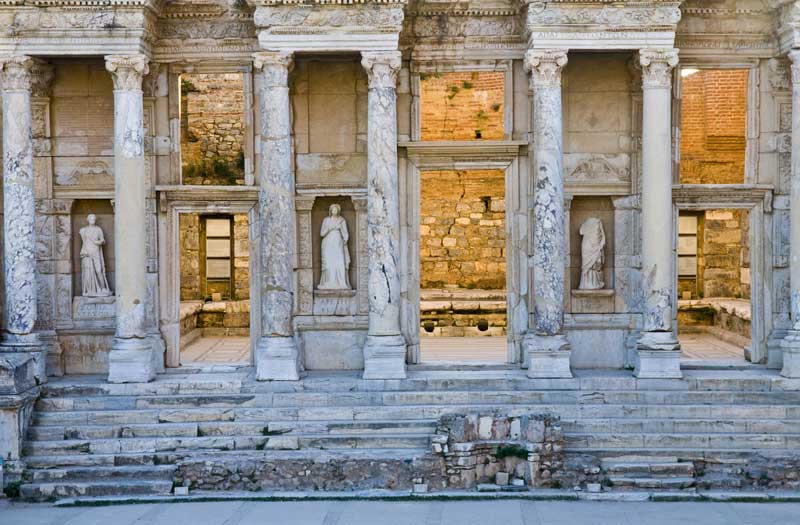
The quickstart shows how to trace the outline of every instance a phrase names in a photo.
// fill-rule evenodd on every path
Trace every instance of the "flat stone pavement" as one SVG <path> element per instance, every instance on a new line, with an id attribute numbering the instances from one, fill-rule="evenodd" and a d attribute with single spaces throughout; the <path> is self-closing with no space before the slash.
<path id="1" fill-rule="evenodd" d="M 0 502 L 0 525 L 125 525 L 132 524 L 205 525 L 270 524 L 293 525 L 464 525 L 633 524 L 680 524 L 701 523 L 705 525 L 764 524 L 776 525 L 800 523 L 800 503 L 590 502 L 504 500 L 500 501 L 481 500 L 477 501 L 434 501 L 412 502 L 362 501 L 304 501 L 270 502 L 243 501 L 142 504 L 95 507 L 53 507 L 47 504 L 11 504 Z"/>

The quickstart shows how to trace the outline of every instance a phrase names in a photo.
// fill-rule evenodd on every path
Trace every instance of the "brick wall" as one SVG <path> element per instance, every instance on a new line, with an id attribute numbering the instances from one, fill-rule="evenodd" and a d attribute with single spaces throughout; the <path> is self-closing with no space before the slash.
<path id="1" fill-rule="evenodd" d="M 504 72 L 466 72 L 462 73 L 428 74 L 421 77 L 420 87 L 421 141 L 470 140 L 502 140 L 504 136 Z"/>
<path id="2" fill-rule="evenodd" d="M 181 76 L 181 125 L 182 168 L 184 184 L 244 184 L 244 159 L 243 155 L 244 133 L 244 107 L 243 76 L 238 73 L 228 74 L 185 74 Z"/>
<path id="3" fill-rule="evenodd" d="M 505 289 L 505 223 L 504 172 L 500 170 L 474 170 L 470 171 L 438 171 L 421 173 L 421 215 L 420 236 L 421 288 L 439 288 L 448 285 L 466 288 Z"/>
<path id="4" fill-rule="evenodd" d="M 747 78 L 749 70 L 739 69 L 702 70 L 681 79 L 681 150 L 680 177 L 682 183 L 744 183 Z"/>

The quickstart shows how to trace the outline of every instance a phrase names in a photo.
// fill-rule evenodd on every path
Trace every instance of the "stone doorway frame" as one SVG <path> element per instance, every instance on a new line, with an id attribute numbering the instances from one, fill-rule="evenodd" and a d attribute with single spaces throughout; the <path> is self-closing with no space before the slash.
<path id="1" fill-rule="evenodd" d="M 528 310 L 528 247 L 527 243 L 528 215 L 527 141 L 476 141 L 475 143 L 461 142 L 429 142 L 400 143 L 401 152 L 399 163 L 402 274 L 401 279 L 401 328 L 408 343 L 407 362 L 414 365 L 420 363 L 420 258 L 419 254 L 420 220 L 420 174 L 424 171 L 451 170 L 502 170 L 505 174 L 506 279 L 507 301 L 506 315 L 507 323 L 507 364 L 521 364 L 521 342 L 527 330 Z"/>
<path id="2" fill-rule="evenodd" d="M 254 364 L 255 346 L 260 336 L 261 318 L 260 296 L 258 292 L 261 275 L 259 260 L 259 238 L 258 234 L 259 214 L 259 188 L 251 186 L 211 187 L 205 188 L 174 186 L 157 187 L 159 207 L 158 213 L 159 245 L 159 276 L 160 330 L 166 342 L 166 368 L 180 367 L 180 222 L 180 214 L 248 214 L 250 290 L 250 364 Z"/>
<path id="3" fill-rule="evenodd" d="M 682 184 L 673 186 L 673 253 L 676 262 L 673 266 L 673 321 L 677 334 L 677 287 L 678 277 L 677 260 L 678 216 L 680 211 L 687 210 L 695 211 L 733 209 L 748 210 L 751 293 L 751 341 L 749 353 L 751 363 L 767 363 L 768 353 L 768 338 L 773 329 L 772 312 L 775 297 L 772 288 L 772 244 L 768 242 L 772 234 L 772 187 L 768 185 L 740 185 Z"/>

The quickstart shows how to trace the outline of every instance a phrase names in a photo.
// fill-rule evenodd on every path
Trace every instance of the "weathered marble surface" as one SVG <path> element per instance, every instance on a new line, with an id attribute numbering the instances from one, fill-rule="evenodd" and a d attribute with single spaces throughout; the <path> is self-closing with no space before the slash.
<path id="1" fill-rule="evenodd" d="M 295 188 L 288 75 L 293 65 L 293 54 L 285 52 L 259 52 L 254 55 L 254 66 L 262 71 L 261 92 L 261 146 L 262 160 L 258 177 L 259 195 L 262 280 L 261 284 L 262 334 L 256 348 L 257 377 L 261 380 L 299 380 L 299 354 L 293 332 L 292 317 L 294 300 L 295 232 Z"/>
<path id="2" fill-rule="evenodd" d="M 635 373 L 637 377 L 656 378 L 681 377 L 680 366 L 680 347 L 672 331 L 673 299 L 675 295 L 673 269 L 675 257 L 671 240 L 674 236 L 672 194 L 672 146 L 670 121 L 672 70 L 678 63 L 678 52 L 674 49 L 640 50 L 639 60 L 642 70 L 643 104 L 642 154 L 643 170 L 641 210 L 642 222 L 642 283 L 645 295 L 643 333 L 638 345 L 639 349 Z"/>
<path id="3" fill-rule="evenodd" d="M 115 210 L 114 231 L 115 239 L 125 239 L 115 243 L 116 332 L 113 346 L 109 356 L 109 382 L 146 382 L 155 379 L 155 370 L 152 347 L 146 336 L 146 304 L 148 297 L 146 273 L 147 267 L 144 136 L 142 79 L 149 72 L 147 56 L 142 55 L 112 55 L 106 57 L 106 66 L 114 82 L 114 140 Z"/>
<path id="4" fill-rule="evenodd" d="M 561 73 L 568 60 L 566 50 L 531 51 L 525 55 L 525 68 L 530 74 L 530 86 L 533 92 L 533 175 L 534 179 L 533 230 L 533 323 L 525 340 L 526 358 L 529 377 L 571 377 L 569 366 L 569 344 L 562 332 L 564 312 L 564 287 L 566 267 L 566 236 L 564 214 L 563 131 L 561 87 Z"/>
<path id="5" fill-rule="evenodd" d="M 369 314 L 369 332 L 364 350 L 365 358 L 364 378 L 405 378 L 405 361 L 406 345 L 400 329 L 400 278 L 398 264 L 400 252 L 399 239 L 400 235 L 398 186 L 396 82 L 401 63 L 400 51 L 386 52 L 362 52 L 362 64 L 367 71 L 369 82 L 368 107 L 368 195 L 367 230 Z"/>

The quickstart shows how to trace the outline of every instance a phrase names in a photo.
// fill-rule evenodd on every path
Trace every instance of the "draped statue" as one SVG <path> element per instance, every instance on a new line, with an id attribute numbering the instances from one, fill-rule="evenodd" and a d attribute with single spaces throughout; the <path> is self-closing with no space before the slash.
<path id="1" fill-rule="evenodd" d="M 351 289 L 349 281 L 349 267 L 351 262 L 348 247 L 349 234 L 345 219 L 341 215 L 341 206 L 333 203 L 329 208 L 329 216 L 324 219 L 321 226 L 321 274 L 318 289 L 323 290 L 347 290 Z"/>
<path id="2" fill-rule="evenodd" d="M 87 297 L 107 297 L 112 295 L 107 279 L 106 270 L 102 247 L 105 243 L 103 231 L 96 223 L 96 214 L 88 214 L 87 219 L 87 225 L 79 230 L 82 241 L 82 247 L 80 252 L 82 280 L 82 296 Z"/>
<path id="3" fill-rule="evenodd" d="M 605 284 L 603 277 L 604 251 L 606 242 L 602 222 L 597 217 L 592 217 L 585 220 L 581 226 L 579 232 L 582 237 L 581 248 L 582 261 L 581 268 L 581 276 L 579 289 L 590 290 L 603 289 Z"/>

